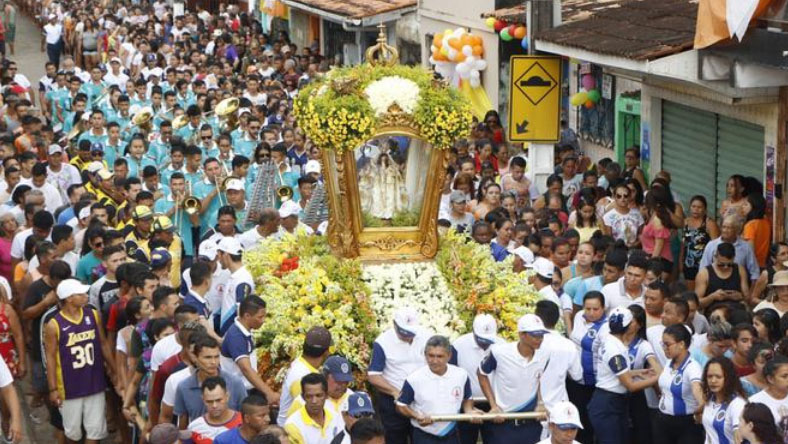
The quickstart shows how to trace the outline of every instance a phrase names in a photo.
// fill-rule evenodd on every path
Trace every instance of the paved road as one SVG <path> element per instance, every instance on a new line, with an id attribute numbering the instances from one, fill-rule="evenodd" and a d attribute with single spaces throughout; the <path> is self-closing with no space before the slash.
<path id="1" fill-rule="evenodd" d="M 38 85 L 38 81 L 45 73 L 46 53 L 40 51 L 41 32 L 34 21 L 29 17 L 20 12 L 17 14 L 17 27 L 15 41 L 15 55 L 11 57 L 9 48 L 7 48 L 7 57 L 11 60 L 17 62 L 20 73 L 25 75 L 33 85 L 35 91 L 37 91 Z"/>

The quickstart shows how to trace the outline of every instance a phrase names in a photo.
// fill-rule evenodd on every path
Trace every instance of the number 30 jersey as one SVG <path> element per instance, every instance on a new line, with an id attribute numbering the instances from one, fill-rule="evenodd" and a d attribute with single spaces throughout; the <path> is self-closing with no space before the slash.
<path id="1" fill-rule="evenodd" d="M 95 309 L 87 308 L 82 310 L 78 320 L 72 320 L 58 312 L 50 322 L 55 322 L 58 328 L 58 347 L 56 367 L 58 389 L 62 398 L 66 400 L 88 396 L 104 391 L 106 387 L 106 381 L 104 375 L 104 365 L 98 331 L 98 315 Z"/>

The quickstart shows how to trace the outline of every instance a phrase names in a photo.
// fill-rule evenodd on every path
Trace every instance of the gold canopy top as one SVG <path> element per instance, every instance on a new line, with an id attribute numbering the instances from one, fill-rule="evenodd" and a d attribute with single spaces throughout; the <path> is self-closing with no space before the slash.
<path id="1" fill-rule="evenodd" d="M 395 66 L 398 62 L 398 49 L 387 44 L 386 29 L 386 25 L 382 23 L 378 25 L 379 33 L 376 44 L 368 48 L 365 54 L 366 61 L 373 66 Z"/>

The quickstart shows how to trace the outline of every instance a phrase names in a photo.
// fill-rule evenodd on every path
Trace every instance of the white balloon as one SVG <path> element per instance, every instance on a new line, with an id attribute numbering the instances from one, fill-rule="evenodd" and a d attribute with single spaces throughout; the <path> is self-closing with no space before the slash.
<path id="1" fill-rule="evenodd" d="M 477 60 L 476 56 L 472 55 L 466 57 L 466 62 L 471 66 L 473 66 L 474 62 Z"/>
<path id="2" fill-rule="evenodd" d="M 487 66 L 487 62 L 483 59 L 480 59 L 475 61 L 474 60 L 473 69 L 480 71 L 485 70 Z"/>
<path id="3" fill-rule="evenodd" d="M 453 33 L 453 37 L 457 37 L 458 38 L 465 34 L 466 32 L 464 28 L 456 28 Z"/>
<path id="4" fill-rule="evenodd" d="M 467 75 L 470 71 L 471 67 L 467 62 L 462 62 L 458 64 L 457 65 L 456 69 L 458 73 Z"/>
<path id="5" fill-rule="evenodd" d="M 473 78 L 473 77 L 470 79 L 470 83 L 471 87 L 476 88 L 480 87 L 481 83 L 479 78 Z"/>
<path id="6" fill-rule="evenodd" d="M 480 78 L 480 74 L 479 71 L 473 70 L 471 70 L 470 73 L 470 77 L 473 79 L 478 79 Z"/>
<path id="7" fill-rule="evenodd" d="M 430 56 L 429 59 L 430 64 L 435 65 L 437 64 L 436 60 L 432 57 L 434 56 Z"/>
<path id="8" fill-rule="evenodd" d="M 467 57 L 472 57 L 473 55 L 473 51 L 471 46 L 470 45 L 466 45 L 462 47 L 462 53 Z"/>
<path id="9" fill-rule="evenodd" d="M 431 45 L 430 48 L 430 52 L 433 53 L 437 51 L 437 47 L 435 45 Z"/>
<path id="10" fill-rule="evenodd" d="M 449 48 L 448 53 L 448 59 L 452 61 L 453 61 L 457 58 L 458 52 L 458 51 L 453 48 Z"/>

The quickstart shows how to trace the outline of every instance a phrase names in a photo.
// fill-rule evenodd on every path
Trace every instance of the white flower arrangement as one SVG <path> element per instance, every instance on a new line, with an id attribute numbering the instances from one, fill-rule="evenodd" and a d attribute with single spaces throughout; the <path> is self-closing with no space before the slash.
<path id="1" fill-rule="evenodd" d="M 418 85 L 411 80 L 398 76 L 387 76 L 369 84 L 364 90 L 370 104 L 374 111 L 376 116 L 380 116 L 386 113 L 391 105 L 397 104 L 402 111 L 408 114 L 413 114 L 420 98 L 420 90 Z"/>
<path id="2" fill-rule="evenodd" d="M 438 334 L 444 335 L 452 339 L 463 333 L 464 328 L 456 307 L 456 302 L 446 284 L 443 276 L 433 261 L 428 262 L 365 265 L 363 278 L 372 291 L 370 301 L 378 322 L 378 328 L 382 331 L 391 327 L 394 312 L 399 308 L 410 305 L 419 312 L 421 325 Z"/>

